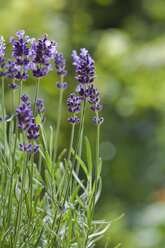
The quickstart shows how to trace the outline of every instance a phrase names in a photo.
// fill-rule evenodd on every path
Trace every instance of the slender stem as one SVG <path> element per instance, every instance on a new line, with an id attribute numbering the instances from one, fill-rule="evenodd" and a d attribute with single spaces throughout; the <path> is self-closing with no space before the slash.
<path id="1" fill-rule="evenodd" d="M 99 160 L 99 149 L 100 133 L 100 126 L 101 125 L 97 124 L 96 140 L 96 160 L 95 175 L 95 180 L 96 186 L 95 184 L 95 189 L 93 197 L 92 212 L 92 218 L 93 218 L 95 206 L 96 194 L 97 190 L 98 176 Z M 96 112 L 97 121 L 99 119 L 98 112 Z"/>
<path id="2" fill-rule="evenodd" d="M 32 154 L 31 159 L 31 164 L 30 179 L 29 185 L 30 187 L 30 202 L 29 211 L 28 226 L 27 239 L 28 237 L 30 232 L 30 228 L 32 217 L 32 212 L 33 196 L 33 172 L 34 158 L 34 154 Z"/>
<path id="3" fill-rule="evenodd" d="M 74 136 L 75 126 L 73 123 L 72 126 L 71 135 L 69 148 L 67 160 L 67 164 L 69 167 L 69 163 L 71 156 L 71 148 L 72 150 Z"/>
<path id="4" fill-rule="evenodd" d="M 33 111 L 35 117 L 36 111 L 36 102 L 38 97 L 39 91 L 40 82 L 40 78 L 38 78 L 36 90 L 35 97 L 34 106 Z"/>
<path id="5" fill-rule="evenodd" d="M 4 94 L 5 96 L 4 91 L 5 91 L 4 88 L 4 77 L 2 77 L 2 109 L 3 123 L 3 131 L 4 145 L 4 161 L 6 161 L 6 152 L 5 154 L 6 146 L 6 130 L 5 115 L 5 98 Z"/>
<path id="6" fill-rule="evenodd" d="M 21 79 L 19 91 L 19 96 L 18 103 L 20 106 L 21 101 L 22 91 L 22 85 L 23 81 Z"/>
<path id="7" fill-rule="evenodd" d="M 54 147 L 54 152 L 53 161 L 55 164 L 57 155 L 58 143 L 58 139 L 60 130 L 61 118 L 62 107 L 63 93 L 64 89 L 62 88 L 61 87 L 60 92 L 58 107 L 57 122 L 56 133 Z M 61 86 L 63 83 L 63 75 L 61 75 Z"/>
<path id="8" fill-rule="evenodd" d="M 90 208 L 91 206 L 91 200 L 93 201 L 92 203 L 92 209 L 87 210 L 90 211 L 91 214 L 89 216 L 91 215 L 90 220 L 88 217 L 88 227 L 86 235 L 85 243 L 84 244 L 84 248 L 87 246 L 88 237 L 90 233 L 91 220 L 93 219 L 94 212 L 95 206 L 96 194 L 97 190 L 98 176 L 99 160 L 99 149 L 100 133 L 100 125 L 98 124 L 97 123 L 96 139 L 96 159 L 95 176 L 95 184 L 96 182 L 94 194 L 92 198 L 94 199 L 89 199 L 89 203 L 88 208 Z M 96 114 L 97 120 L 99 120 L 99 116 L 97 111 Z"/>
<path id="9" fill-rule="evenodd" d="M 69 163 L 71 155 L 71 151 L 73 144 L 74 134 L 75 126 L 76 125 L 72 124 L 72 128 L 70 142 L 68 156 L 67 161 L 67 165 L 69 165 Z M 67 183 L 67 187 L 64 198 L 63 202 L 62 207 L 64 207 L 67 194 L 68 190 L 68 186 L 69 184 Z M 56 216 L 57 216 L 55 212 L 54 220 L 53 221 L 52 230 L 54 230 L 54 226 L 56 221 Z M 62 214 L 62 211 L 60 215 L 60 219 L 59 223 L 60 223 Z M 69 176 L 68 180 L 67 182 L 71 181 L 69 179 L 70 178 L 70 174 L 69 174 L 68 178 Z M 57 229 L 57 233 L 59 228 L 59 226 Z"/>
<path id="10" fill-rule="evenodd" d="M 24 189 L 25 177 L 26 169 L 29 155 L 28 157 L 28 154 L 24 155 L 26 156 L 25 160 L 25 164 L 23 164 L 22 180 L 21 189 L 20 197 L 19 202 L 17 214 L 16 218 L 16 222 L 14 234 L 14 244 L 13 248 L 16 248 L 17 246 L 17 242 L 20 229 L 21 220 L 22 214 L 22 209 L 23 193 Z"/>
<path id="11" fill-rule="evenodd" d="M 68 193 L 70 182 L 70 178 L 71 180 L 72 172 L 74 167 L 77 151 L 78 153 L 79 146 L 80 136 L 82 131 L 84 127 L 85 111 L 86 104 L 86 100 L 85 98 L 84 103 L 82 109 L 83 114 L 82 115 L 82 119 L 80 123 L 80 126 L 78 136 L 76 148 L 73 159 L 72 164 L 70 170 L 69 176 L 68 177 L 66 191 L 65 193 L 63 202 L 62 206 L 64 209 L 66 198 Z M 59 229 L 62 216 L 62 211 L 59 218 L 59 220 L 56 232 L 58 234 Z M 72 149 L 71 143 L 70 141 L 70 145 Z M 67 164 L 68 166 L 68 163 Z"/>

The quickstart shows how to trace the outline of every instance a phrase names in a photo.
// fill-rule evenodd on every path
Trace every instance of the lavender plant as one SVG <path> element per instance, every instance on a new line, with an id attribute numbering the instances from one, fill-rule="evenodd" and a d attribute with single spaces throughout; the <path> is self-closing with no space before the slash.
<path id="1" fill-rule="evenodd" d="M 102 184 L 101 175 L 102 162 L 99 153 L 99 146 L 100 128 L 104 118 L 98 115 L 102 109 L 102 105 L 100 105 L 100 94 L 94 83 L 95 77 L 95 71 L 94 62 L 87 50 L 83 48 L 79 55 L 73 50 L 73 63 L 76 67 L 77 76 L 75 77 L 78 83 L 74 91 L 67 100 L 69 115 L 68 120 L 71 126 L 71 132 L 69 148 L 63 150 L 58 154 L 59 149 L 58 144 L 60 129 L 62 110 L 63 93 L 68 84 L 63 80 L 67 73 L 66 67 L 66 61 L 61 53 L 58 53 L 56 42 L 47 40 L 47 35 L 37 41 L 33 38 L 31 39 L 26 35 L 24 39 L 25 31 L 21 30 L 16 33 L 18 40 L 13 37 L 9 38 L 12 45 L 12 55 L 13 59 L 6 60 L 5 55 L 5 42 L 2 35 L 0 41 L 0 75 L 2 83 L 1 92 L 0 125 L 0 247 L 44 247 L 46 248 L 57 247 L 79 248 L 84 247 L 94 247 L 97 241 L 102 237 L 112 222 L 100 221 L 94 219 L 95 206 L 100 196 Z M 61 83 L 57 82 L 57 89 L 59 92 L 59 101 L 57 117 L 57 123 L 55 123 L 55 130 L 50 126 L 50 134 L 46 134 L 44 129 L 45 121 L 45 113 L 44 100 L 39 98 L 39 91 L 40 79 L 44 77 L 54 67 Z M 92 155 L 89 139 L 85 136 L 85 142 L 87 158 L 87 163 L 84 162 L 81 155 L 83 146 L 85 118 L 85 113 L 87 106 L 94 112 L 93 122 L 96 128 L 96 149 Z M 28 94 L 22 94 L 23 88 L 23 82 L 29 77 L 28 72 L 32 72 L 33 77 L 37 78 L 37 82 L 36 91 L 34 99 L 30 100 Z M 7 77 L 11 80 L 8 86 L 11 91 L 12 99 L 11 116 L 6 115 L 5 100 L 5 80 Z M 15 91 L 19 89 L 19 101 L 17 102 L 15 98 Z M 84 171 L 85 179 L 81 179 L 80 170 Z M 75 129 L 78 128 L 78 137 L 75 136 Z"/>

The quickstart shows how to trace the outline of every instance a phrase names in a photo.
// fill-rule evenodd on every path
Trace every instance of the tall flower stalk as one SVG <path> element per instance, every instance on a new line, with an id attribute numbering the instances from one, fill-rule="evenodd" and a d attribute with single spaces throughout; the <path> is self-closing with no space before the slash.
<path id="1" fill-rule="evenodd" d="M 58 89 L 59 87 L 60 92 L 58 106 L 57 121 L 56 130 L 54 146 L 54 153 L 53 160 L 54 164 L 56 162 L 58 146 L 59 132 L 60 132 L 61 118 L 62 109 L 63 93 L 64 89 L 66 89 L 68 83 L 64 82 L 64 78 L 67 74 L 67 70 L 65 69 L 66 61 L 67 60 L 63 59 L 63 55 L 58 53 L 56 53 L 54 60 L 56 71 L 57 69 L 57 73 L 61 78 L 61 83 L 57 82 L 56 85 Z"/>

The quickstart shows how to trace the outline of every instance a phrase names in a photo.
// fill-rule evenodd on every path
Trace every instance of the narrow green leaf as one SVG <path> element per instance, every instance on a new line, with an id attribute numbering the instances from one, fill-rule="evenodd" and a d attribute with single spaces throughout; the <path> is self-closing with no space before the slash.
<path id="1" fill-rule="evenodd" d="M 79 189 L 80 189 L 80 185 L 78 185 L 75 191 L 74 190 L 70 199 L 70 203 L 73 204 L 75 198 L 77 193 L 78 193 Z"/>
<path id="2" fill-rule="evenodd" d="M 22 152 L 22 154 L 19 160 L 18 161 L 18 162 L 14 170 L 13 176 L 15 173 L 16 175 L 16 173 L 19 169 L 22 164 L 24 154 Z"/>
<path id="3" fill-rule="evenodd" d="M 121 245 L 121 243 L 118 244 L 118 245 L 113 248 L 119 248 Z"/>
<path id="4" fill-rule="evenodd" d="M 50 139 L 50 159 L 52 159 L 53 143 L 53 129 L 51 125 L 50 128 L 50 132 L 51 130 Z"/>
<path id="5" fill-rule="evenodd" d="M 46 163 L 48 171 L 51 177 L 52 177 L 52 165 L 49 155 L 47 151 L 45 151 Z"/>
<path id="6" fill-rule="evenodd" d="M 86 148 L 87 156 L 88 165 L 89 175 L 92 180 L 92 154 L 90 145 L 89 141 L 87 137 L 85 137 Z"/>
<path id="7" fill-rule="evenodd" d="M 47 188 L 51 189 L 51 180 L 50 175 L 46 169 L 45 171 L 45 179 L 47 187 Z"/>
<path id="8" fill-rule="evenodd" d="M 96 194 L 95 203 L 96 204 L 101 194 L 102 188 L 102 181 L 101 177 L 99 177 L 98 182 L 98 189 Z"/>
<path id="9" fill-rule="evenodd" d="M 78 201 L 80 205 L 85 211 L 86 212 L 87 212 L 87 208 L 86 208 L 81 200 L 77 194 L 76 193 L 76 198 Z"/>
<path id="10" fill-rule="evenodd" d="M 86 188 L 85 187 L 78 177 L 74 170 L 72 170 L 72 173 L 76 180 L 84 191 L 85 192 L 86 192 Z"/>
<path id="11" fill-rule="evenodd" d="M 108 224 L 105 228 L 100 231 L 96 233 L 94 233 L 90 235 L 89 236 L 90 239 L 94 237 L 99 236 L 103 234 L 107 231 L 111 224 Z"/>
<path id="12" fill-rule="evenodd" d="M 49 231 L 56 237 L 57 237 L 59 241 L 60 241 L 63 246 L 64 247 L 65 247 L 63 242 L 59 236 L 53 231 L 45 224 L 44 225 L 48 230 Z"/>
<path id="13" fill-rule="evenodd" d="M 89 176 L 87 168 L 85 164 L 77 154 L 76 155 L 75 157 L 80 164 L 86 175 L 89 180 Z M 72 147 L 72 154 L 75 155 L 75 152 Z"/>
<path id="14" fill-rule="evenodd" d="M 57 171 L 58 167 L 59 169 L 59 164 L 61 161 L 67 150 L 68 149 L 64 149 L 59 155 L 57 161 L 56 166 L 55 164 L 54 175 L 55 175 Z"/>
<path id="15" fill-rule="evenodd" d="M 69 245 L 70 243 L 72 231 L 72 216 L 70 211 L 69 218 L 68 223 L 69 221 L 68 225 L 68 229 L 67 242 L 69 248 L 71 246 Z"/>
<path id="16" fill-rule="evenodd" d="M 97 180 L 98 180 L 101 173 L 102 167 L 102 160 L 103 159 L 99 158 L 99 164 L 97 174 Z"/>

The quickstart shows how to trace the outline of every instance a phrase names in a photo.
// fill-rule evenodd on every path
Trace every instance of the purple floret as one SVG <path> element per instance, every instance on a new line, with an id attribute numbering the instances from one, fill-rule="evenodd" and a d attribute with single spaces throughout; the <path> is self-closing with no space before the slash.
<path id="1" fill-rule="evenodd" d="M 20 87 L 15 83 L 10 83 L 12 84 L 8 84 L 8 87 L 11 89 L 16 90 Z"/>

